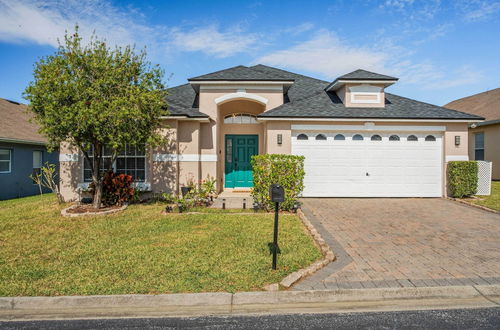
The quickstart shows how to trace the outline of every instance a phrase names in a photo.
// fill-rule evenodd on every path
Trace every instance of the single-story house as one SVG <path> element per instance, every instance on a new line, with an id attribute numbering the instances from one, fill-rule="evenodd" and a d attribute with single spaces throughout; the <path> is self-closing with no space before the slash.
<path id="1" fill-rule="evenodd" d="M 188 79 L 188 83 L 169 89 L 168 103 L 170 114 L 162 119 L 164 124 L 162 132 L 170 141 L 155 150 L 126 150 L 114 164 L 116 171 L 132 174 L 143 189 L 155 192 L 167 191 L 176 192 L 190 180 L 203 180 L 208 176 L 215 177 L 218 191 L 246 190 L 252 188 L 252 173 L 250 161 L 252 155 L 269 153 L 305 155 L 305 187 L 303 197 L 440 197 L 446 194 L 445 167 L 449 160 L 468 160 L 468 124 L 482 121 L 482 117 L 421 102 L 386 92 L 386 88 L 397 82 L 397 78 L 362 70 L 354 71 L 329 82 L 263 65 L 238 66 Z M 90 172 L 82 157 L 74 148 L 64 145 L 60 155 L 61 189 L 65 199 L 78 198 L 78 188 L 88 184 Z"/>
<path id="2" fill-rule="evenodd" d="M 58 165 L 58 152 L 56 151 L 49 153 L 46 147 L 47 139 L 38 132 L 39 126 L 34 123 L 30 122 L 32 115 L 27 110 L 27 106 L 16 102 L 0 98 L 0 200 L 8 199 L 32 195 L 39 193 L 39 188 L 29 176 L 40 171 L 41 167 L 47 162 Z M 43 192 L 49 192 L 45 188 Z"/>
<path id="3" fill-rule="evenodd" d="M 485 118 L 484 122 L 469 124 L 469 158 L 472 160 L 483 160 L 492 162 L 492 180 L 500 180 L 500 88 L 496 88 L 488 91 L 453 101 L 445 105 L 444 107 L 456 110 L 463 111 L 481 116 Z"/>

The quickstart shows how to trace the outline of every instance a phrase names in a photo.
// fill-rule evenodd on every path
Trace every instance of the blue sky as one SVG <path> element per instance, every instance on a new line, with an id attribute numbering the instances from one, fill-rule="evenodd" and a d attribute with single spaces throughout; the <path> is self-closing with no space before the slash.
<path id="1" fill-rule="evenodd" d="M 146 46 L 150 61 L 160 64 L 166 72 L 169 87 L 185 83 L 187 78 L 237 65 L 265 64 L 327 80 L 359 68 L 399 77 L 401 81 L 387 90 L 393 93 L 440 105 L 461 97 L 500 87 L 500 0 L 421 1 L 417 0 L 345 1 L 145 1 L 50 0 L 43 1 L 17 0 L 0 0 L 0 97 L 23 102 L 22 91 L 31 79 L 33 64 L 39 57 L 53 53 L 59 39 L 78 22 L 85 37 L 94 32 L 114 45 L 134 44 L 140 48 Z"/>

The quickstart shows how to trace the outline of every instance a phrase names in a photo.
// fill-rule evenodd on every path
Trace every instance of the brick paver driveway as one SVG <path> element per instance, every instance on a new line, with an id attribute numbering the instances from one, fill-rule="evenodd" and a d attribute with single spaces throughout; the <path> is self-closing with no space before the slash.
<path id="1" fill-rule="evenodd" d="M 455 285 L 500 284 L 500 215 L 492 213 L 443 199 L 331 199 L 303 199 L 303 209 L 305 213 L 337 255 L 337 260 L 310 277 L 303 280 L 294 286 L 294 290 L 377 287 L 423 286 Z"/>

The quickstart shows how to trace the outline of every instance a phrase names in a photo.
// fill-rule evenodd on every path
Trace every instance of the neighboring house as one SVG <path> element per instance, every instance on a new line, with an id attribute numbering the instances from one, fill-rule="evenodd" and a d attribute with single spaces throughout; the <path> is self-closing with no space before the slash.
<path id="1" fill-rule="evenodd" d="M 484 160 L 492 162 L 492 180 L 500 180 L 500 87 L 496 89 L 459 99 L 446 104 L 444 107 L 474 114 L 481 116 L 485 118 L 485 122 L 471 124 L 469 128 L 469 156 L 471 160 Z"/>
<path id="2" fill-rule="evenodd" d="M 47 139 L 38 133 L 39 127 L 35 124 L 30 122 L 32 116 L 27 110 L 26 105 L 0 98 L 0 200 L 20 197 L 32 195 L 39 193 L 39 188 L 29 176 L 35 172 L 39 172 L 41 167 L 47 162 L 57 164 L 58 162 L 58 152 L 48 153 L 45 146 Z"/>
<path id="3" fill-rule="evenodd" d="M 305 188 L 302 196 L 349 197 L 440 197 L 446 194 L 445 173 L 446 161 L 468 159 L 468 124 L 481 121 L 482 117 L 448 109 L 388 93 L 384 89 L 397 82 L 397 78 L 361 70 L 357 70 L 329 82 L 263 65 L 239 66 L 189 79 L 188 83 L 169 89 L 168 101 L 170 116 L 163 118 L 164 126 L 162 133 L 169 138 L 169 143 L 149 151 L 127 150 L 114 164 L 116 171 L 132 174 L 142 182 L 142 188 L 153 192 L 170 191 L 177 192 L 189 179 L 202 180 L 209 175 L 215 177 L 218 190 L 247 190 L 252 187 L 251 156 L 255 154 L 275 153 L 305 155 Z M 61 190 L 66 199 L 78 198 L 77 188 L 88 185 L 90 170 L 74 147 L 63 146 L 61 153 Z"/>

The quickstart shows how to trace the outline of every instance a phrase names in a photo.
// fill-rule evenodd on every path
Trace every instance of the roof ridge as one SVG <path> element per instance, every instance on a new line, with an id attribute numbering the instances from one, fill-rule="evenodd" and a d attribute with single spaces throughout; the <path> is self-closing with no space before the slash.
<path id="1" fill-rule="evenodd" d="M 227 68 L 212 72 L 208 73 L 207 73 L 193 77 L 187 79 L 188 81 L 192 79 L 196 79 L 197 77 L 204 76 L 208 75 L 215 74 L 225 71 L 241 67 L 244 68 L 249 68 L 249 67 L 242 65 L 238 65 L 236 66 L 235 66 Z"/>
<path id="2" fill-rule="evenodd" d="M 297 73 L 290 71 L 274 67 L 262 64 L 257 64 L 248 68 L 254 68 L 258 66 L 260 66 L 284 72 L 295 75 L 310 79 L 318 81 L 324 83 L 329 83 L 329 81 L 327 81 L 309 76 L 304 75 L 299 73 Z M 260 72 L 262 73 L 263 72 L 259 71 Z"/>

